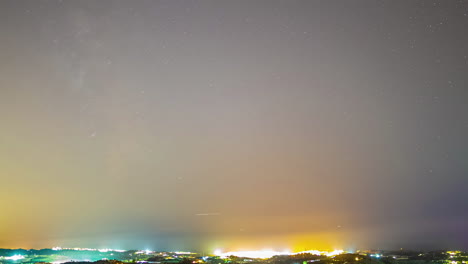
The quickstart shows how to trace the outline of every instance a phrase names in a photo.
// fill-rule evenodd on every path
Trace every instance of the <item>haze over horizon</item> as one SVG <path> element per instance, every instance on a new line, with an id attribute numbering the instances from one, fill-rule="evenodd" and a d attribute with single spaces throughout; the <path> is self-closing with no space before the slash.
<path id="1" fill-rule="evenodd" d="M 84 247 L 134 249 L 211 251 L 217 248 L 228 250 L 272 249 L 441 249 L 452 248 L 468 250 L 468 33 L 468 1 L 278 1 L 102 0 L 98 1 L 24 0 L 2 0 L 0 8 L 0 248 Z"/>

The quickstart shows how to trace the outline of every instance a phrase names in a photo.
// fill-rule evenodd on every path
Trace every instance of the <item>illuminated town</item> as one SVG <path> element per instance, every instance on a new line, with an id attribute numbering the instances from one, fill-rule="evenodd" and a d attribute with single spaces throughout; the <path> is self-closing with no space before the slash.
<path id="1" fill-rule="evenodd" d="M 0 249 L 0 264 L 30 264 L 34 263 L 43 264 L 51 263 L 51 264 L 74 263 L 84 264 L 88 263 L 107 264 L 132 263 L 167 264 L 222 264 L 226 263 L 237 264 L 306 264 L 310 263 L 319 264 L 424 264 L 428 263 L 443 264 L 463 264 L 468 263 L 468 253 L 460 251 L 406 251 L 402 249 L 394 251 L 368 250 L 359 250 L 352 252 L 341 250 L 310 250 L 299 252 L 279 251 L 269 250 L 224 252 L 217 250 L 211 254 L 178 251 L 172 252 L 162 252 L 147 250 L 96 249 L 90 248 L 67 248 L 56 247 L 49 249 Z"/>

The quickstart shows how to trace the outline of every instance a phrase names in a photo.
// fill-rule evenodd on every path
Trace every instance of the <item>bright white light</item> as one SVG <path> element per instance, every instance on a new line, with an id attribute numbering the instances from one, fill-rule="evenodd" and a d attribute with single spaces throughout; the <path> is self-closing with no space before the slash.
<path id="1" fill-rule="evenodd" d="M 14 260 L 14 261 L 18 260 L 26 258 L 25 257 L 21 255 L 13 255 L 15 256 L 8 257 L 4 257 L 4 259 L 10 260 Z"/>
<path id="2" fill-rule="evenodd" d="M 70 262 L 73 260 L 71 259 L 64 259 L 66 260 L 61 260 L 52 262 L 52 264 L 62 264 L 63 263 Z"/>
<path id="3" fill-rule="evenodd" d="M 339 255 L 344 253 L 344 251 L 342 250 L 333 250 L 335 251 L 325 253 L 326 256 L 334 256 Z"/>
<path id="4" fill-rule="evenodd" d="M 106 249 L 108 248 L 104 249 L 98 249 L 99 252 L 105 252 L 103 253 L 108 252 L 125 252 L 125 250 L 110 249 Z"/>

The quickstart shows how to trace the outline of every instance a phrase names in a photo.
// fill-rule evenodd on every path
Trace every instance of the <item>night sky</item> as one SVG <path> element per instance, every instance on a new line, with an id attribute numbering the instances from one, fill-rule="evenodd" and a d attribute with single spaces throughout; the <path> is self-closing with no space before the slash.
<path id="1" fill-rule="evenodd" d="M 337 1 L 331 0 L 147 1 L 0 0 L 0 247 L 42 248 L 55 246 L 166 250 L 239 250 L 266 248 L 300 250 L 315 248 L 371 249 L 468 249 L 468 1 Z"/>

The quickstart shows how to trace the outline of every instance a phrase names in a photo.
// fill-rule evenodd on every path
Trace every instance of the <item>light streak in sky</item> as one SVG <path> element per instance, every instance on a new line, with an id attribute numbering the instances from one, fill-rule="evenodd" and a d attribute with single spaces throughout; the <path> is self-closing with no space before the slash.
<path id="1" fill-rule="evenodd" d="M 196 216 L 217 216 L 221 214 L 219 213 L 200 213 L 196 214 Z"/>

